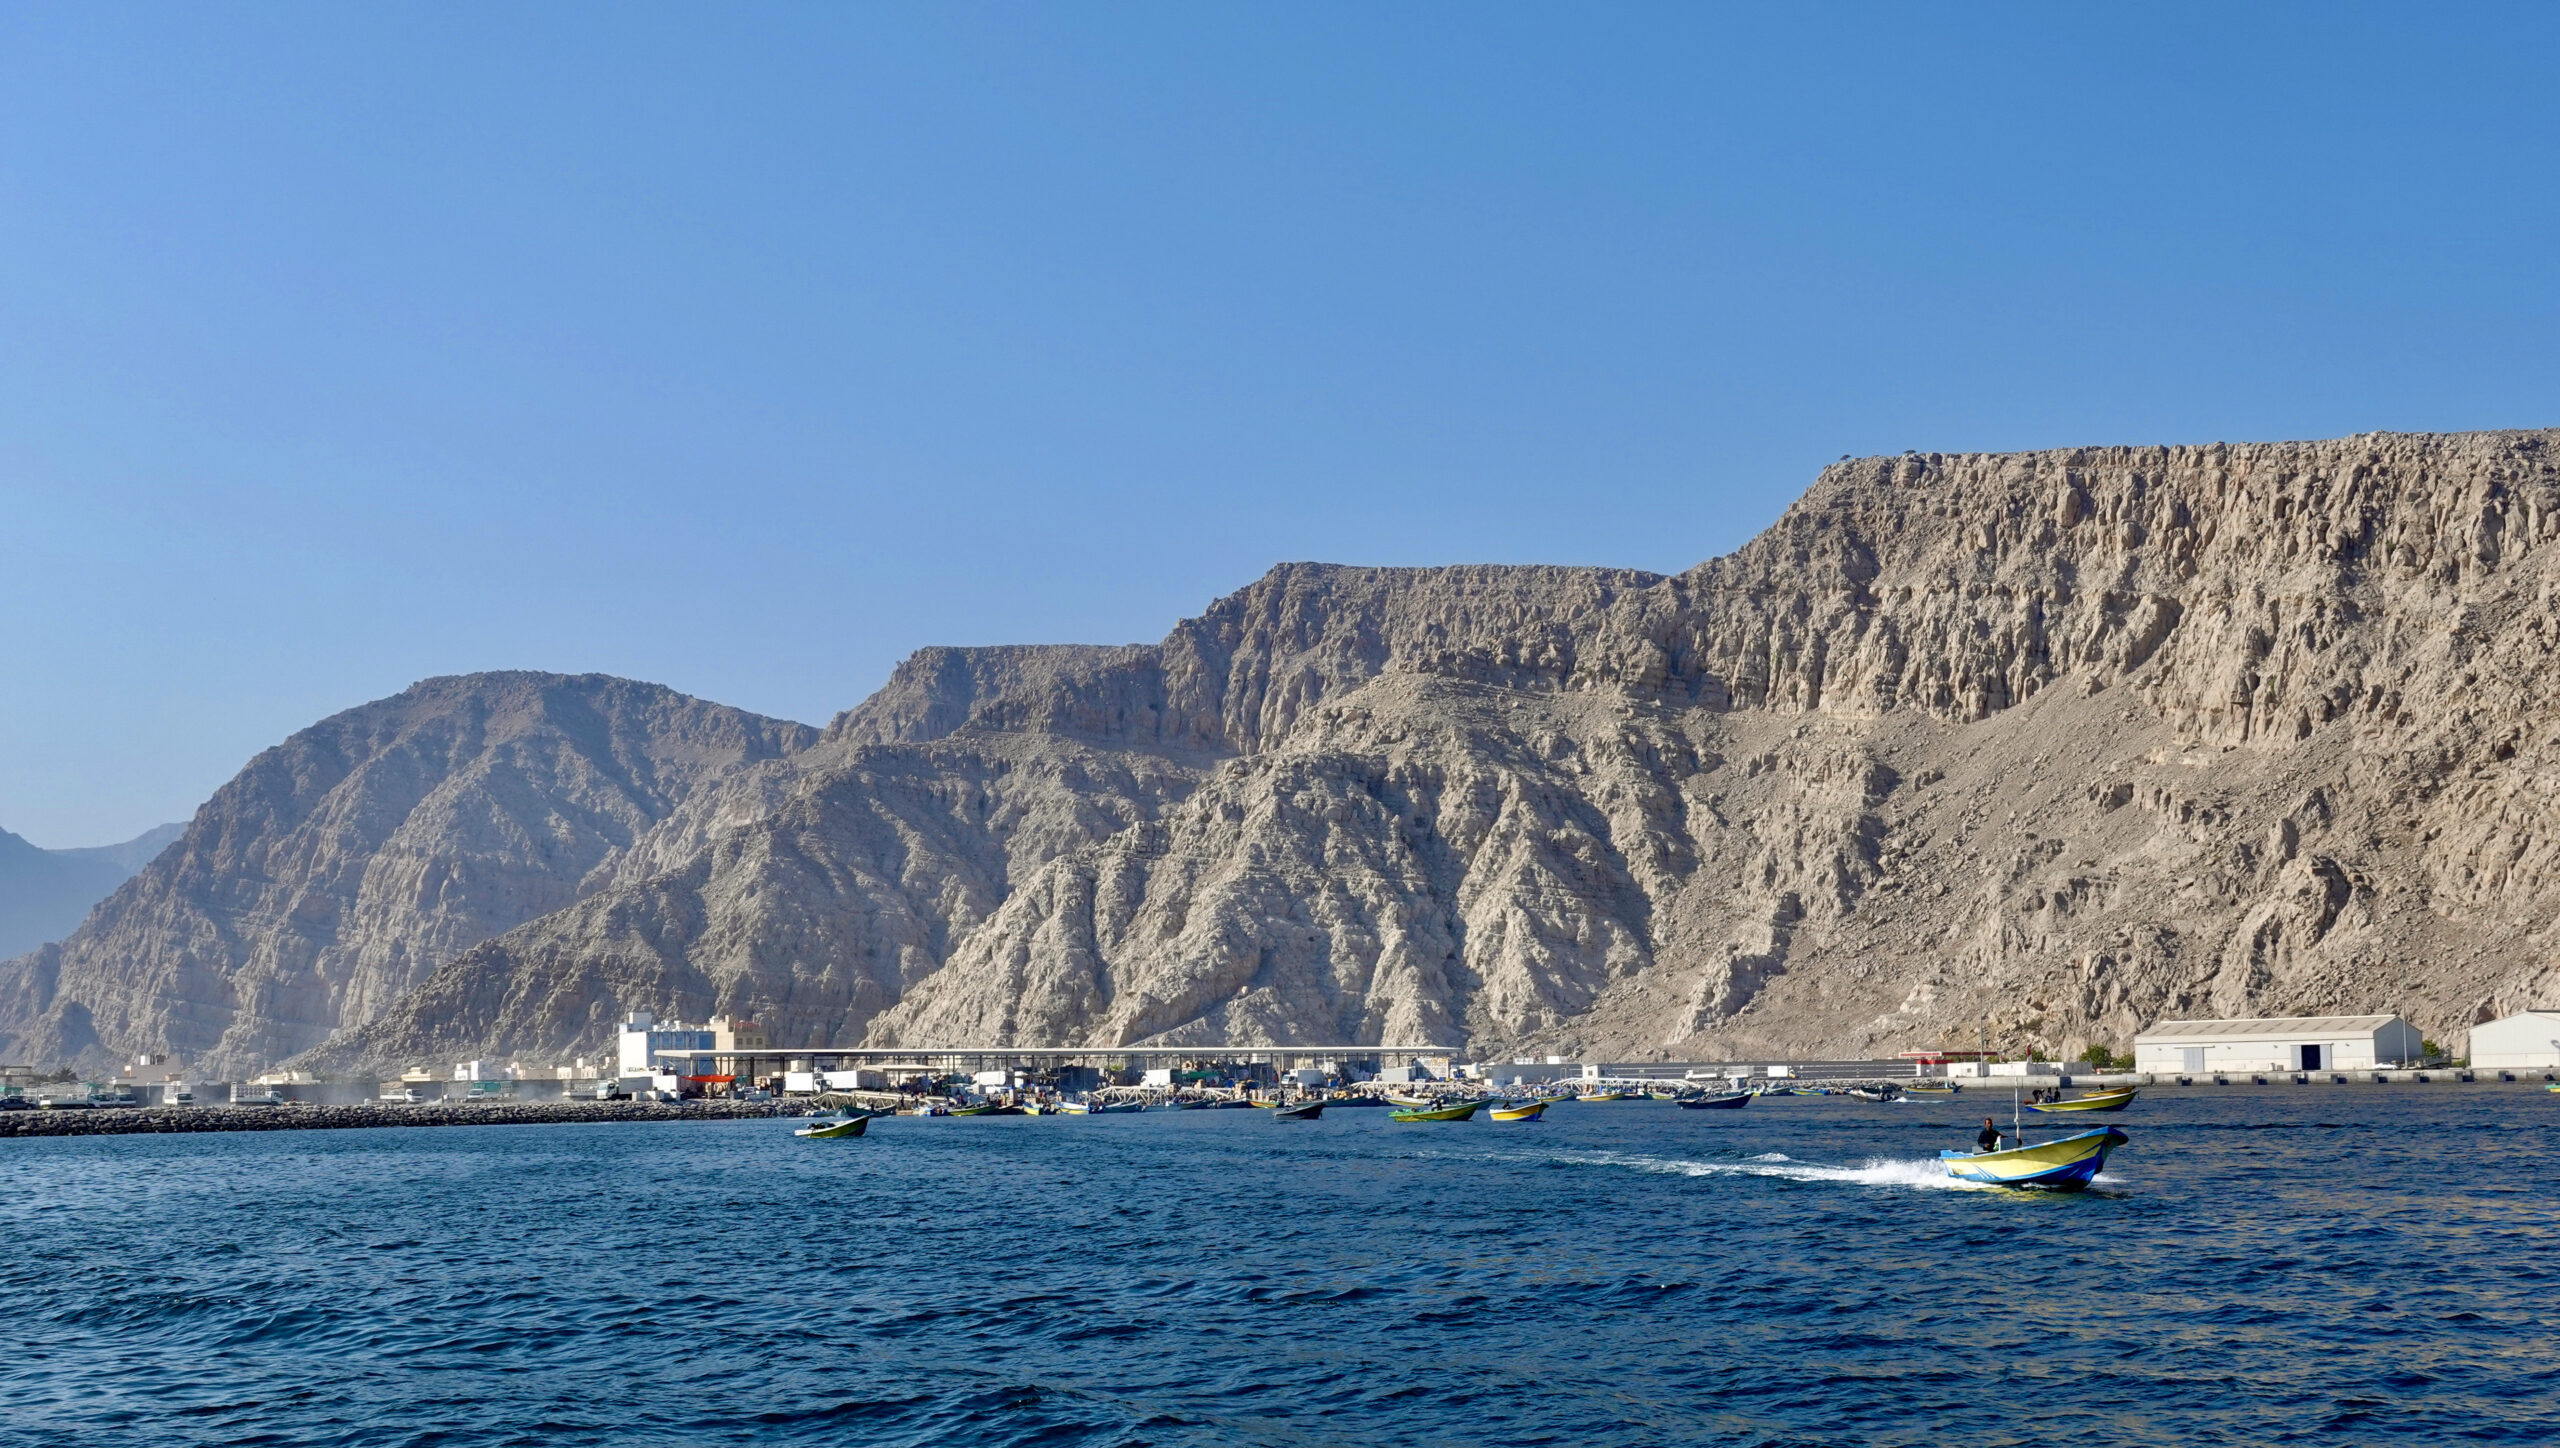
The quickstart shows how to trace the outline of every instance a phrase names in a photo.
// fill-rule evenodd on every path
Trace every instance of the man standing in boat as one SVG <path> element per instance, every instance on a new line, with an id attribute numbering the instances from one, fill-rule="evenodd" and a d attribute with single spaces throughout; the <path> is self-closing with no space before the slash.
<path id="1" fill-rule="evenodd" d="M 1986 1117 L 1981 1130 L 1977 1135 L 1977 1152 L 1987 1153 L 1998 1150 L 2005 1134 L 1998 1129 L 1993 1119 Z"/>

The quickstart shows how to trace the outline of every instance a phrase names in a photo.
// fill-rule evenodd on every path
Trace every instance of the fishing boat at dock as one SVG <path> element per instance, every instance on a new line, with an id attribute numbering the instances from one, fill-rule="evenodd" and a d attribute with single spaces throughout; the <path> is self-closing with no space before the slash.
<path id="1" fill-rule="evenodd" d="M 1949 1175 L 1961 1180 L 2006 1187 L 2074 1191 L 2084 1189 L 2104 1166 L 2107 1153 L 2130 1140 L 2120 1128 L 2108 1127 L 2045 1142 L 1988 1152 L 1941 1151 L 1940 1158 Z"/>

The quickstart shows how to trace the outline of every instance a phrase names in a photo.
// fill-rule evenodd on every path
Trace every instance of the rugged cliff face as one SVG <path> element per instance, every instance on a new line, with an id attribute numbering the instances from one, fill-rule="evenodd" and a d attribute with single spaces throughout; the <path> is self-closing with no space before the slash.
<path id="1" fill-rule="evenodd" d="M 11 1058 L 96 1064 L 144 1049 L 174 1049 L 204 1070 L 232 1073 L 274 1063 L 373 1017 L 464 947 L 576 901 L 587 879 L 701 786 L 756 762 L 782 759 L 814 739 L 815 731 L 687 698 L 662 688 L 595 676 L 493 674 L 425 681 L 398 696 L 337 715 L 263 753 L 201 808 L 178 842 L 116 891 L 66 940 L 0 965 L 0 1050 Z"/>
<path id="2" fill-rule="evenodd" d="M 2544 661 L 2559 631 L 2560 478 L 2546 433 L 1860 460 L 1833 468 L 1762 538 L 1674 579 L 1596 569 L 1283 567 L 1147 648 L 926 650 L 801 757 L 699 797 L 624 855 L 608 887 L 461 955 L 331 1056 L 346 1061 L 468 1049 L 567 1051 L 619 1005 L 755 1011 L 786 1040 L 900 1043 L 1437 1039 L 1485 1053 L 1549 1048 L 1706 1057 L 1773 1050 L 1868 1052 L 1977 1039 L 2069 1050 L 2171 1013 L 2400 1009 L 2436 1032 L 2558 991 L 2540 945 L 2559 908 L 2541 867 L 2560 831 Z"/>
<path id="3" fill-rule="evenodd" d="M 2560 471 L 2550 433 L 1868 459 L 1835 467 L 1758 540 L 1675 578 L 1598 569 L 1283 567 L 1147 647 L 927 649 L 815 740 L 733 714 L 691 767 L 626 793 L 584 746 L 546 743 L 541 784 L 465 791 L 545 819 L 502 827 L 504 869 L 478 866 L 482 803 L 421 813 L 432 781 L 380 811 L 329 804 L 335 784 L 233 786 L 300 801 L 239 838 L 336 844 L 222 849 L 206 820 L 55 956 L 18 962 L 1 1012 L 30 1054 L 165 1035 L 247 1057 L 332 1041 L 308 1059 L 335 1067 L 597 1049 L 618 1010 L 752 1012 L 788 1042 L 1440 1041 L 1486 1055 L 1534 1049 L 1703 1058 L 1776 1051 L 1865 1053 L 1978 1040 L 2068 1052 L 2172 1014 L 2398 1009 L 2440 1036 L 2482 1014 L 2560 997 L 2542 945 L 2560 911 L 2546 868 L 2560 833 L 2548 658 L 2560 631 Z M 222 979 L 219 1002 L 162 981 Z"/>

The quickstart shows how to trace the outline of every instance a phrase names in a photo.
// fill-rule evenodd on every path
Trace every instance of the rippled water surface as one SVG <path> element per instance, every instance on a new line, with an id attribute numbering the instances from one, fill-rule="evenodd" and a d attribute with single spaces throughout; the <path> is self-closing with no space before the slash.
<path id="1" fill-rule="evenodd" d="M 15 1344 L 0 1361 L 0 1442 L 73 1444 L 1842 1444 L 2528 1443 L 2560 1439 L 2553 1146 L 2560 1094 L 2440 1085 L 2155 1091 L 2116 1119 L 2133 1137 L 2090 1195 L 2042 1196 L 1950 1187 L 1932 1160 L 1985 1106 L 1779 1099 L 1727 1114 L 1644 1104 L 1558 1106 L 1539 1124 L 1394 1125 L 1372 1110 L 1290 1125 L 1243 1111 L 1088 1118 L 881 1120 L 859 1141 L 797 1141 L 788 1121 L 377 1130 L 0 1142 L 0 1290 Z"/>

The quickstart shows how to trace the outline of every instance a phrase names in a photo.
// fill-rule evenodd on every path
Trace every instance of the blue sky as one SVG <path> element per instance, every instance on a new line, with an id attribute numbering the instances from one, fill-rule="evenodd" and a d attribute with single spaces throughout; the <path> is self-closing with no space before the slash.
<path id="1" fill-rule="evenodd" d="M 0 820 L 48 846 L 101 843 L 186 814 L 256 751 L 319 717 L 433 674 L 508 667 L 611 671 L 813 723 L 861 699 L 912 647 L 932 643 L 1146 640 L 1280 560 L 1605 562 L 1672 571 L 1737 546 L 1840 454 L 2552 425 L 2560 370 L 2560 96 L 2547 81 L 2560 9 L 2354 6 L 567 5 L 19 6 L 0 11 Z"/>

